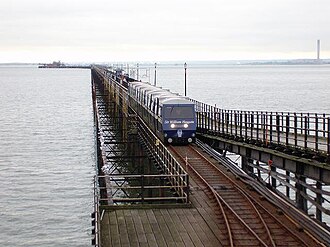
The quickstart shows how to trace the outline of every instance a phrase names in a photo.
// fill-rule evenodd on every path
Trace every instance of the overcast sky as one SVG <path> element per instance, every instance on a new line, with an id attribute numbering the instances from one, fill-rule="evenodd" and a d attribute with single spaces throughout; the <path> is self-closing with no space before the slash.
<path id="1" fill-rule="evenodd" d="M 330 0 L 140 0 L 58 0 L 54 1 L 36 0 L 0 0 L 0 62 L 50 62 L 57 60 L 68 62 L 136 61 L 215 60 L 316 58 L 316 40 L 321 39 L 321 58 L 330 58 Z"/>

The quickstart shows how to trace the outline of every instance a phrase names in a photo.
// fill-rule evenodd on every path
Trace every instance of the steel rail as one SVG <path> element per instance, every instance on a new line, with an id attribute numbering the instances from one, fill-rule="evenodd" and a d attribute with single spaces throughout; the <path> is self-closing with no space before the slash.
<path id="1" fill-rule="evenodd" d="M 267 233 L 267 235 L 270 241 L 272 246 L 274 247 L 276 246 L 274 241 L 271 235 L 270 231 L 268 227 L 257 208 L 255 206 L 247 195 L 239 186 L 239 185 L 228 176 L 224 173 L 216 166 L 205 158 L 200 152 L 191 146 L 188 147 L 193 150 L 194 150 L 194 152 L 198 154 L 205 162 L 214 168 L 229 181 L 234 185 L 235 189 L 239 191 L 242 196 L 243 196 L 253 209 L 257 215 L 261 222 Z M 218 195 L 225 204 L 227 204 L 225 200 L 217 193 Z M 228 207 L 230 207 L 229 204 Z M 239 216 L 238 216 L 238 217 L 242 218 Z"/>
<path id="2" fill-rule="evenodd" d="M 287 214 L 287 218 L 297 226 L 297 219 L 300 219 L 298 224 L 307 229 L 308 229 L 307 233 L 317 241 L 321 244 L 320 239 L 326 243 L 330 243 L 330 237 L 329 232 L 318 224 L 313 221 L 301 212 L 296 208 L 282 196 L 275 193 L 256 181 L 251 177 L 246 174 L 231 160 L 223 156 L 210 147 L 199 140 L 195 143 L 207 153 L 217 160 L 224 166 L 228 169 L 235 175 L 241 177 L 243 182 L 251 186 L 260 194 L 264 197 L 271 203 L 277 207 Z M 266 209 L 260 205 L 259 201 L 254 201 L 261 207 L 268 212 L 271 217 L 282 226 L 289 232 L 298 240 L 308 246 L 308 244 L 300 238 L 296 237 L 292 230 L 280 221 L 274 216 Z M 319 239 L 315 239 L 316 235 Z"/>
<path id="3" fill-rule="evenodd" d="M 232 232 L 230 226 L 227 216 L 216 192 L 207 182 L 195 169 L 190 163 L 185 160 L 185 158 L 180 155 L 174 148 L 170 147 L 170 151 L 171 150 L 177 155 L 181 158 L 179 159 L 186 161 L 186 165 L 189 166 L 189 169 L 194 172 L 197 177 L 206 185 L 206 188 L 211 191 L 215 200 L 216 200 L 219 207 L 222 213 L 226 226 L 228 234 L 228 236 L 230 244 L 231 247 L 234 247 Z"/>
<path id="4" fill-rule="evenodd" d="M 266 223 L 261 215 L 259 211 L 252 202 L 249 196 L 242 190 L 238 184 L 223 172 L 216 166 L 209 161 L 199 152 L 191 146 L 188 147 L 192 149 L 197 153 L 198 153 L 201 158 L 205 160 L 205 162 L 206 162 L 215 169 L 223 176 L 234 185 L 235 189 L 238 190 L 241 195 L 248 201 L 250 205 L 253 209 L 257 215 L 261 222 L 264 228 L 266 229 L 267 235 L 272 246 L 274 247 L 276 246 L 269 229 Z M 221 197 L 220 194 L 219 197 Z"/>
<path id="5" fill-rule="evenodd" d="M 186 162 L 189 167 L 200 179 L 215 196 L 216 199 L 218 203 L 221 201 L 228 209 L 237 219 L 263 246 L 267 247 L 270 246 L 266 244 L 250 226 L 238 215 L 235 211 L 214 189 L 202 176 L 189 162 Z M 171 150 L 175 153 L 185 162 L 185 158 L 176 150 L 172 147 Z M 226 217 L 227 218 L 225 211 L 224 212 L 223 207 L 220 202 L 219 206 L 225 218 Z M 230 223 L 226 224 L 228 232 L 231 231 L 230 224 L 228 224 Z M 232 233 L 230 237 L 230 241 L 232 244 L 233 238 Z M 272 243 L 274 242 L 271 239 Z M 195 152 L 197 151 L 193 149 Z M 210 161 L 205 160 L 208 162 Z"/>

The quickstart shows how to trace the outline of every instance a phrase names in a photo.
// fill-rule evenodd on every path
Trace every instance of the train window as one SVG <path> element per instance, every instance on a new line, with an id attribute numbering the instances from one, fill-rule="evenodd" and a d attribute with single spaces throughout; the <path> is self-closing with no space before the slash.
<path id="1" fill-rule="evenodd" d="M 173 106 L 172 106 L 165 107 L 165 109 L 164 114 L 165 118 L 173 119 L 182 118 L 193 118 L 194 116 L 194 114 L 193 107 L 189 106 L 179 106 L 181 107 Z"/>

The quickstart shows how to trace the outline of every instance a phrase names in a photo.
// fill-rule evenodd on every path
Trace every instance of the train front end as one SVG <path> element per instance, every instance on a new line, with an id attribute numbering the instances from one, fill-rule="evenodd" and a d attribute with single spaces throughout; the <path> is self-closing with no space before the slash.
<path id="1" fill-rule="evenodd" d="M 196 122 L 195 105 L 188 100 L 176 99 L 171 99 L 163 103 L 162 112 L 162 120 L 164 139 L 166 143 L 171 144 L 185 144 L 194 143 L 196 138 Z"/>

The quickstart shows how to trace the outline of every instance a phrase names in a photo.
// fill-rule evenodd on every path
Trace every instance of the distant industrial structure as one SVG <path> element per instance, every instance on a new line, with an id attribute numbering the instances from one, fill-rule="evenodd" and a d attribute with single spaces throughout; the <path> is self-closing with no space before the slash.
<path id="1" fill-rule="evenodd" d="M 44 64 L 40 64 L 39 63 L 38 68 L 75 68 L 90 69 L 91 67 L 91 65 L 86 65 L 76 64 L 77 65 L 70 64 L 72 65 L 68 64 L 65 64 L 60 61 L 55 61 L 52 63 Z"/>
<path id="2" fill-rule="evenodd" d="M 317 59 L 319 62 L 320 58 L 320 41 L 318 38 L 317 43 Z"/>

